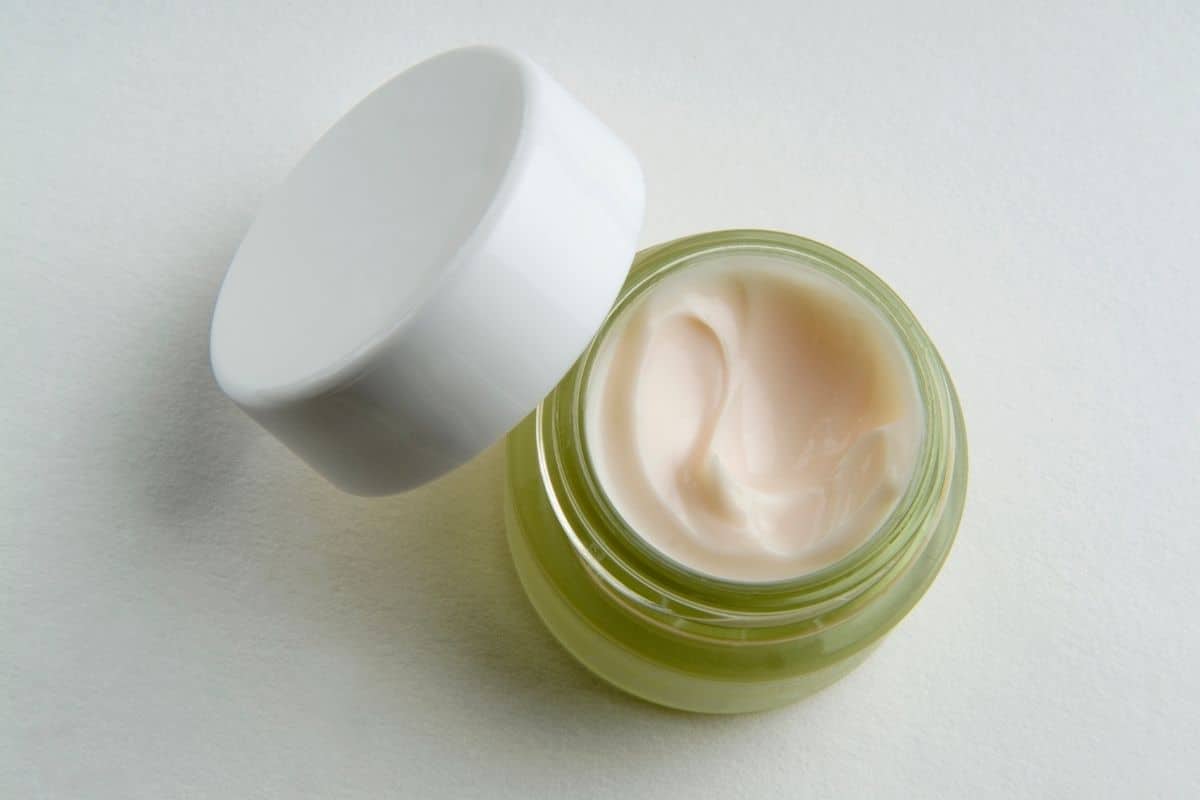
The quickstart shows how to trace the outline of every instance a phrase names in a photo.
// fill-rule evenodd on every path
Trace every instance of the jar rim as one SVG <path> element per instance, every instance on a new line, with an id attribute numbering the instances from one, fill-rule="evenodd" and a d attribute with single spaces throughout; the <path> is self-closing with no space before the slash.
<path id="1" fill-rule="evenodd" d="M 709 624 L 771 626 L 828 614 L 867 594 L 910 561 L 933 527 L 926 522 L 937 517 L 945 501 L 955 446 L 953 391 L 942 362 L 927 335 L 903 301 L 869 269 L 837 250 L 805 238 L 775 231 L 738 229 L 692 235 L 640 251 L 618 299 L 582 357 L 537 411 L 538 454 L 548 495 L 574 550 L 602 586 L 648 613 Z M 624 520 L 598 481 L 585 430 L 587 391 L 600 345 L 626 310 L 667 276 L 709 260 L 712 256 L 732 254 L 772 255 L 817 270 L 844 286 L 878 312 L 893 330 L 915 376 L 924 428 L 910 482 L 892 510 L 865 541 L 832 563 L 802 575 L 771 581 L 740 581 L 693 570 L 652 546 Z"/>

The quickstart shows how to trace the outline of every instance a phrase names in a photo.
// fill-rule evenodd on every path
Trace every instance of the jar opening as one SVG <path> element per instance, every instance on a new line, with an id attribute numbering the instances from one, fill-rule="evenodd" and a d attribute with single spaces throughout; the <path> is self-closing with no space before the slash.
<path id="1" fill-rule="evenodd" d="M 868 299 L 807 258 L 726 246 L 666 266 L 628 298 L 607 322 L 582 373 L 584 455 L 608 501 L 637 541 L 679 568 L 736 583 L 766 583 L 797 579 L 837 562 L 870 541 L 911 484 L 924 434 L 924 416 L 912 360 L 895 328 Z"/>
<path id="2" fill-rule="evenodd" d="M 703 625 L 776 626 L 789 621 L 810 620 L 845 609 L 900 570 L 919 548 L 945 498 L 947 464 L 954 451 L 952 391 L 934 348 L 904 303 L 870 271 L 838 252 L 810 240 L 776 232 L 740 230 L 698 235 L 662 245 L 639 254 L 619 299 L 587 351 L 558 388 L 538 409 L 537 428 L 539 457 L 547 491 L 574 549 L 600 584 L 617 597 L 649 614 L 694 621 Z M 764 255 L 817 270 L 862 298 L 891 325 L 913 371 L 923 427 L 909 482 L 889 514 L 860 545 L 836 560 L 812 572 L 772 581 L 733 580 L 693 570 L 648 544 L 621 516 L 597 477 L 597 466 L 586 436 L 589 383 L 607 334 L 629 308 L 667 277 L 717 255 Z"/>

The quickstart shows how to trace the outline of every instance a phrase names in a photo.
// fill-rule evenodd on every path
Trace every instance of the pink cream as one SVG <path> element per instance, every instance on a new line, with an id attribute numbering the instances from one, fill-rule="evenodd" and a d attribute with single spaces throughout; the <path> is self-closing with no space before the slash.
<path id="1" fill-rule="evenodd" d="M 913 369 L 893 327 L 854 292 L 824 274 L 765 256 L 739 256 L 692 267 L 666 277 L 617 319 L 601 343 L 589 383 L 585 426 L 589 451 L 606 494 L 630 527 L 651 547 L 693 571 L 739 582 L 777 581 L 803 576 L 832 564 L 868 541 L 897 503 L 910 482 L 923 433 L 921 406 Z"/>

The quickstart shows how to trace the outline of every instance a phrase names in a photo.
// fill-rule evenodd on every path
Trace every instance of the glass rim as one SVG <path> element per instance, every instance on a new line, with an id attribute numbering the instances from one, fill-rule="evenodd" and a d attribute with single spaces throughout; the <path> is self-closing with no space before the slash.
<path id="1" fill-rule="evenodd" d="M 737 229 L 686 236 L 639 252 L 620 295 L 585 352 L 560 385 L 538 409 L 538 451 L 548 492 L 555 497 L 561 492 L 575 513 L 574 525 L 558 502 L 555 510 L 577 554 L 606 589 L 654 613 L 712 623 L 771 624 L 786 618 L 808 617 L 836 609 L 863 595 L 910 560 L 944 500 L 950 470 L 944 462 L 955 446 L 949 379 L 932 343 L 904 302 L 874 273 L 845 254 L 810 239 L 774 231 Z M 693 570 L 650 545 L 621 516 L 597 480 L 585 430 L 588 387 L 600 345 L 629 307 L 668 275 L 730 253 L 768 254 L 817 270 L 849 290 L 878 312 L 894 331 L 915 377 L 925 429 L 909 484 L 890 513 L 863 543 L 824 567 L 798 576 L 772 581 L 739 581 Z M 567 459 L 579 477 L 572 485 L 555 486 L 555 471 L 546 463 L 547 447 L 556 431 L 543 429 L 561 416 L 571 431 L 570 446 L 555 448 L 554 456 Z"/>

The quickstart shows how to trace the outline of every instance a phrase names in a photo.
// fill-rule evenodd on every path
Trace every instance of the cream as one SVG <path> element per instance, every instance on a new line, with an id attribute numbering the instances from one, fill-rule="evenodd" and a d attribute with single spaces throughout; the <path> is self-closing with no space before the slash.
<path id="1" fill-rule="evenodd" d="M 668 275 L 620 314 L 600 344 L 588 384 L 585 426 L 587 444 L 601 487 L 626 522 L 647 544 L 691 570 L 729 580 L 757 582 L 796 578 L 832 564 L 867 541 L 895 506 L 911 479 L 923 432 L 921 406 L 912 366 L 893 327 L 860 296 L 821 272 L 768 256 L 740 256 L 714 260 Z"/>

